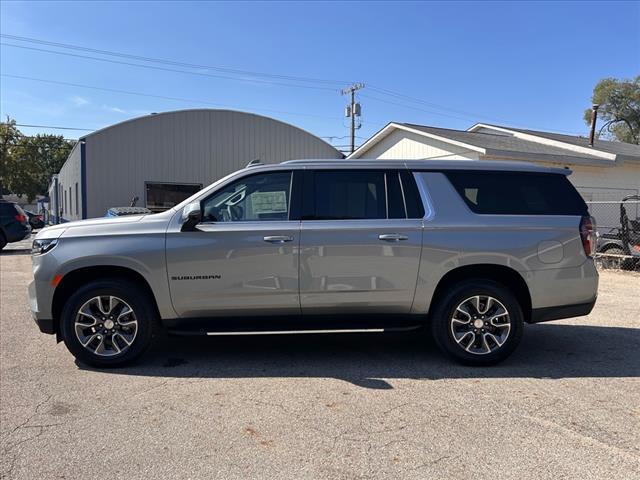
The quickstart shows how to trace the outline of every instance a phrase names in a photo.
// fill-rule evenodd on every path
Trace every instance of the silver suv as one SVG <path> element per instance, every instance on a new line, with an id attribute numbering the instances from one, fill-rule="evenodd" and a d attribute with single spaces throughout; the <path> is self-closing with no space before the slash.
<path id="1" fill-rule="evenodd" d="M 596 300 L 598 277 L 591 255 L 595 247 L 594 224 L 581 197 L 566 177 L 571 171 L 517 163 L 472 161 L 330 161 L 318 160 L 249 167 L 225 177 L 164 213 L 73 222 L 43 229 L 33 243 L 33 281 L 29 287 L 30 307 L 42 332 L 56 335 L 80 361 L 103 368 L 128 363 L 145 351 L 160 328 L 174 334 L 228 335 L 251 334 L 379 332 L 427 328 L 443 352 L 465 364 L 488 365 L 503 360 L 518 346 L 525 324 L 589 314 Z"/>

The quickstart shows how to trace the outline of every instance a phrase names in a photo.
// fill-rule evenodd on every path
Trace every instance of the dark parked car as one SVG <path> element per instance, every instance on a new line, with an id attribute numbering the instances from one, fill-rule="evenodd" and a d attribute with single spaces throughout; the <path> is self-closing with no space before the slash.
<path id="1" fill-rule="evenodd" d="M 7 245 L 5 244 L 19 241 L 27 237 L 31 234 L 31 227 L 28 221 L 28 217 L 20 206 L 12 202 L 0 201 L 0 251 Z"/>
<path id="2" fill-rule="evenodd" d="M 115 217 L 133 215 L 144 215 L 152 213 L 149 209 L 142 207 L 113 207 L 107 210 L 105 217 Z"/>
<path id="3" fill-rule="evenodd" d="M 29 224 L 31 225 L 32 229 L 39 229 L 44 228 L 45 224 L 44 223 L 43 215 L 39 214 L 26 210 L 25 209 L 25 213 L 28 217 Z"/>

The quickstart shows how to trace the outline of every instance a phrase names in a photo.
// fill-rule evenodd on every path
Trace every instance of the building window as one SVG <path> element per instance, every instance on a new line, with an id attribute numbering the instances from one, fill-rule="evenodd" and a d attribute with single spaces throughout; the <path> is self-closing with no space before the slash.
<path id="1" fill-rule="evenodd" d="M 79 201 L 78 188 L 78 184 L 76 181 L 75 186 L 75 192 L 76 204 L 75 213 L 77 217 L 79 214 Z"/>
<path id="2" fill-rule="evenodd" d="M 145 186 L 146 192 L 146 207 L 152 211 L 157 212 L 163 211 L 173 207 L 197 192 L 202 189 L 202 184 L 188 184 L 164 183 L 146 182 Z"/>

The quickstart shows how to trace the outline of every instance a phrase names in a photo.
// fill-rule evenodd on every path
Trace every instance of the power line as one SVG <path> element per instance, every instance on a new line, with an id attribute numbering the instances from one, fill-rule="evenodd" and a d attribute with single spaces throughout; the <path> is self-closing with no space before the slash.
<path id="1" fill-rule="evenodd" d="M 48 53 L 149 69 L 243 82 L 249 82 L 287 87 L 332 91 L 337 90 L 326 85 L 347 83 L 343 81 L 251 71 L 211 65 L 194 64 L 172 60 L 150 57 L 63 43 L 28 37 L 5 34 L 0 34 L 0 37 L 16 41 L 67 49 L 152 63 L 196 69 L 206 69 L 231 74 L 229 75 L 218 75 L 202 72 L 197 72 L 122 61 L 117 60 L 33 47 L 2 42 L 0 45 Z M 475 122 L 481 118 L 513 126 L 513 122 L 507 120 L 456 109 L 435 103 L 416 97 L 373 85 L 368 84 L 368 88 L 377 93 L 402 101 L 410 101 L 436 109 L 456 113 L 463 116 L 448 114 L 365 95 L 373 100 L 455 119 Z M 304 83 L 314 83 L 317 85 L 306 85 L 276 81 L 265 79 L 286 80 Z M 154 96 L 160 98 L 192 102 L 192 100 Z M 576 135 L 576 133 L 558 130 L 558 132 Z M 277 112 L 295 115 L 306 115 L 289 112 Z M 251 79 L 242 77 L 258 77 Z M 130 93 L 122 91 L 118 93 Z"/>
<path id="2" fill-rule="evenodd" d="M 510 121 L 505 119 L 501 119 L 450 108 L 436 104 L 428 102 L 424 100 L 377 87 L 373 87 L 370 89 L 384 94 L 398 98 L 403 98 L 436 108 L 442 110 L 446 110 L 457 113 L 460 113 L 467 116 L 459 116 L 442 113 L 433 110 L 421 109 L 412 105 L 407 105 L 369 96 L 370 99 L 392 104 L 411 109 L 418 110 L 437 115 L 478 123 L 480 119 L 490 120 L 504 125 L 508 125 L 513 128 L 519 128 L 544 131 L 549 127 L 532 127 L 523 125 L 519 125 L 515 122 Z M 554 130 L 555 132 L 573 135 L 580 135 L 579 133 L 560 130 Z"/>
<path id="3" fill-rule="evenodd" d="M 178 61 L 137 55 L 114 51 L 91 48 L 78 45 L 55 42 L 28 37 L 6 34 L 0 34 L 0 37 L 7 38 L 13 40 L 63 48 L 125 58 L 169 65 L 200 69 L 206 69 L 235 74 L 304 82 L 320 83 L 329 84 L 341 85 L 348 82 L 344 80 L 333 80 L 299 76 L 276 74 L 244 70 L 227 67 L 187 63 Z"/>
<path id="4" fill-rule="evenodd" d="M 224 75 L 211 74 L 203 72 L 195 72 L 165 67 L 122 61 L 111 59 L 71 53 L 13 44 L 0 41 L 0 45 L 9 47 L 73 57 L 128 66 L 177 73 L 199 76 L 204 77 L 263 84 L 289 87 L 310 89 L 336 92 L 335 88 L 319 86 L 297 84 L 258 79 L 246 79 Z"/>
<path id="5" fill-rule="evenodd" d="M 326 85 L 337 85 L 349 83 L 345 81 L 251 71 L 227 67 L 189 63 L 172 60 L 99 49 L 29 37 L 6 34 L 0 34 L 0 37 L 16 41 L 91 53 L 152 63 L 196 69 L 206 69 L 236 75 L 311 83 Z M 368 84 L 369 89 L 383 95 L 403 101 L 415 102 L 438 110 L 442 110 L 458 114 L 463 116 L 451 115 L 407 105 L 373 97 L 369 98 L 379 101 L 407 108 L 456 119 L 475 122 L 479 119 L 484 119 L 504 124 L 513 125 L 512 121 L 452 108 L 416 97 L 373 85 Z M 50 53 L 132 66 L 142 68 L 150 68 L 158 70 L 239 81 L 263 83 L 282 86 L 336 91 L 332 88 L 309 85 L 303 85 L 255 79 L 250 79 L 165 68 L 149 65 L 145 65 L 89 56 L 6 43 L 1 45 Z M 575 132 L 559 131 L 560 132 L 575 135 Z"/>
<path id="6" fill-rule="evenodd" d="M 231 108 L 242 108 L 237 106 L 203 100 L 152 94 L 141 92 L 132 91 L 102 87 L 90 85 L 31 77 L 27 76 L 1 73 L 1 76 L 5 77 L 39 82 L 58 85 L 62 85 L 101 91 L 153 98 L 176 101 L 192 104 L 202 104 L 220 107 Z M 342 119 L 339 117 L 332 117 L 314 114 L 293 112 L 264 108 L 258 108 L 253 110 L 298 116 L 337 120 Z"/>
<path id="7" fill-rule="evenodd" d="M 231 73 L 308 82 L 323 83 L 338 83 L 338 81 L 312 78 L 254 72 L 228 68 L 188 63 L 142 56 L 106 50 L 102 50 L 76 45 L 48 41 L 40 39 L 4 34 L 0 34 L 0 37 L 21 41 L 76 50 L 137 60 L 191 68 L 204 68 Z M 168 69 L 147 65 L 135 64 L 88 56 L 11 44 L 3 43 L 2 45 L 28 49 L 101 61 L 105 61 L 144 68 L 155 68 L 167 71 L 198 75 L 202 75 L 239 81 L 254 81 L 245 79 L 225 76 L 206 74 L 202 72 L 191 72 L 173 69 Z M 481 116 L 432 103 L 421 99 L 375 86 L 371 89 L 383 94 L 401 99 L 406 99 L 427 105 L 435 108 L 474 116 L 474 119 Z M 329 90 L 334 89 L 323 87 L 314 87 L 306 85 L 298 85 L 279 82 L 266 82 L 278 85 Z M 468 120 L 471 118 L 448 115 L 428 110 L 423 110 L 427 112 L 464 120 Z M 390 101 L 379 99 L 377 100 L 394 104 Z M 491 117 L 482 116 L 482 118 L 491 119 Z M 493 119 L 503 123 L 504 120 Z M 399 106 L 407 106 L 395 103 Z"/>
<path id="8" fill-rule="evenodd" d="M 43 128 L 59 130 L 65 130 L 88 131 L 95 131 L 100 127 L 92 128 L 85 128 L 73 127 L 59 126 L 43 125 L 23 124 L 17 123 L 14 125 L 20 127 L 39 128 Z M 340 140 L 351 137 L 348 135 L 344 136 L 319 136 L 318 138 L 333 140 Z M 27 136 L 23 135 L 24 138 L 38 138 L 35 136 Z M 366 139 L 366 137 L 356 136 L 356 138 L 361 139 Z"/>
<path id="9" fill-rule="evenodd" d="M 382 94 L 401 99 L 419 103 L 436 109 L 448 111 L 462 115 L 466 115 L 468 120 L 469 116 L 473 118 L 484 118 L 500 122 L 506 122 L 506 120 L 494 118 L 479 114 L 462 110 L 454 109 L 446 106 L 431 102 L 415 97 L 390 90 L 374 86 L 373 85 L 370 89 Z M 457 119 L 461 117 L 453 117 Z"/>
<path id="10" fill-rule="evenodd" d="M 389 100 L 376 97 L 366 94 L 361 94 L 361 96 L 372 100 L 394 105 L 415 110 L 446 117 L 463 120 L 468 120 L 470 119 L 445 113 L 443 113 L 411 105 L 408 105 Z"/>
<path id="11" fill-rule="evenodd" d="M 88 131 L 92 131 L 96 129 L 79 128 L 75 127 L 66 127 L 56 126 L 42 125 L 20 124 L 16 123 L 15 126 L 34 128 L 45 128 L 59 130 L 69 130 Z"/>

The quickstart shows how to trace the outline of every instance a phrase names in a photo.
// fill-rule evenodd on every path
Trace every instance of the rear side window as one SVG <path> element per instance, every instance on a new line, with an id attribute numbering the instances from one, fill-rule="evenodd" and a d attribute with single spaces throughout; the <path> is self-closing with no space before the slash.
<path id="1" fill-rule="evenodd" d="M 587 207 L 584 201 L 565 175 L 559 174 L 550 174 L 503 172 L 479 172 L 450 171 L 445 174 L 461 197 L 473 212 L 480 214 L 525 215 L 587 215 Z"/>
<path id="2" fill-rule="evenodd" d="M 313 186 L 311 192 L 305 187 L 305 211 L 304 220 L 344 220 L 367 219 L 387 219 L 384 171 L 352 171 L 344 170 L 328 171 L 318 170 L 313 173 Z"/>
<path id="3" fill-rule="evenodd" d="M 395 171 L 388 171 L 386 174 L 387 198 L 388 205 L 387 206 L 389 219 L 405 219 L 406 215 L 400 180 L 399 173 Z"/>
<path id="4" fill-rule="evenodd" d="M 417 187 L 413 173 L 406 171 L 401 171 L 400 173 L 403 192 L 406 204 L 407 216 L 409 218 L 423 218 L 425 214 L 424 206 Z"/>

